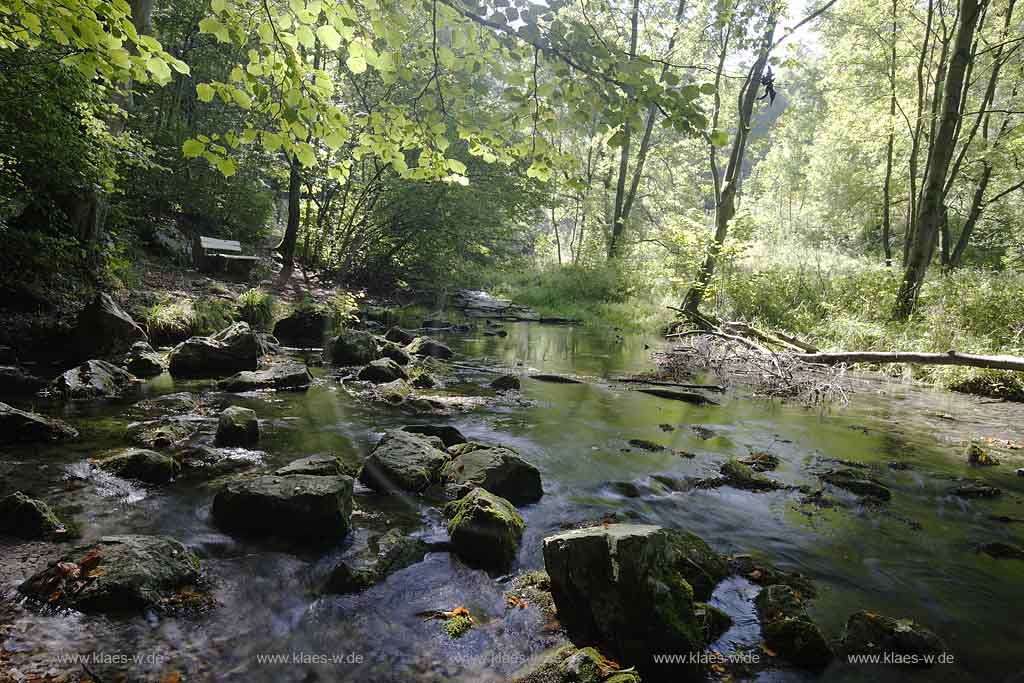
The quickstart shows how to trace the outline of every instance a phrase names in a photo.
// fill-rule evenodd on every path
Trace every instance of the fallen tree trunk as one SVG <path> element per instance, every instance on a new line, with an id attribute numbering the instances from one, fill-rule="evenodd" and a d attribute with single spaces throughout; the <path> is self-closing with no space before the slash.
<path id="1" fill-rule="evenodd" d="M 866 363 L 881 364 L 902 363 L 936 365 L 954 365 L 1003 370 L 1024 371 L 1024 357 L 1008 356 L 987 356 L 958 353 L 954 351 L 943 353 L 905 352 L 858 352 L 828 352 L 793 354 L 794 357 L 808 363 L 832 365 L 840 363 Z"/>

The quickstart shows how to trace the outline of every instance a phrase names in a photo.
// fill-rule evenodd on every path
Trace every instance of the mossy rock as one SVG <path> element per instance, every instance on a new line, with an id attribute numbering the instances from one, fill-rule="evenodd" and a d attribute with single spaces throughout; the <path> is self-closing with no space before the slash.
<path id="1" fill-rule="evenodd" d="M 713 643 L 732 627 L 733 621 L 731 617 L 723 611 L 707 603 L 695 603 L 695 613 L 701 624 L 702 631 L 705 637 L 705 642 L 709 644 Z"/>
<path id="2" fill-rule="evenodd" d="M 342 561 L 333 569 L 322 590 L 327 593 L 353 593 L 367 589 L 380 582 L 393 573 L 422 561 L 430 547 L 425 541 L 407 536 L 394 528 L 378 538 L 373 539 L 365 550 L 355 556 Z"/>
<path id="3" fill-rule="evenodd" d="M 39 414 L 20 410 L 4 403 L 0 403 L 0 444 L 10 444 L 40 442 L 49 442 L 70 441 L 78 438 L 78 431 L 60 420 L 45 417 Z"/>
<path id="4" fill-rule="evenodd" d="M 415 356 L 436 358 L 445 360 L 449 359 L 454 355 L 451 349 L 447 345 L 427 337 L 416 337 L 404 350 L 409 354 Z"/>
<path id="5" fill-rule="evenodd" d="M 365 485 L 380 492 L 407 491 L 421 493 L 436 481 L 442 468 L 449 459 L 441 439 L 400 430 L 388 431 L 365 461 L 359 475 L 360 481 Z"/>
<path id="6" fill-rule="evenodd" d="M 0 499 L 0 533 L 7 534 L 27 539 L 40 539 L 49 538 L 65 532 L 65 526 L 46 502 L 28 496 L 20 491 L 17 491 Z"/>
<path id="7" fill-rule="evenodd" d="M 344 366 L 365 365 L 380 357 L 375 337 L 370 333 L 362 330 L 344 329 L 330 341 L 326 350 L 331 364 L 337 366 Z"/>
<path id="8" fill-rule="evenodd" d="M 722 465 L 720 471 L 727 484 L 740 489 L 755 491 L 762 491 L 777 490 L 785 487 L 780 484 L 757 474 L 747 465 L 734 457 Z"/>
<path id="9" fill-rule="evenodd" d="M 701 621 L 696 614 L 692 588 L 679 569 L 687 563 L 680 550 L 685 545 L 675 531 L 651 525 L 611 524 L 575 530 L 548 537 L 544 541 L 544 556 L 559 619 L 575 642 L 595 642 L 620 662 L 636 666 L 645 679 L 670 681 L 691 679 L 701 674 L 697 663 L 668 664 L 656 662 L 654 656 L 663 653 L 701 653 L 706 645 Z"/>
<path id="10" fill-rule="evenodd" d="M 196 432 L 196 427 L 188 422 L 172 419 L 163 419 L 150 421 L 133 423 L 129 425 L 124 436 L 131 442 L 139 446 L 150 449 L 157 449 L 166 448 L 184 441 Z"/>
<path id="11" fill-rule="evenodd" d="M 238 406 L 229 406 L 219 415 L 215 442 L 216 446 L 229 447 L 251 446 L 257 443 L 260 437 L 259 425 L 254 410 Z"/>
<path id="12" fill-rule="evenodd" d="M 333 542 L 345 536 L 349 532 L 352 503 L 353 480 L 347 476 L 295 475 L 286 476 L 267 475 L 250 478 L 241 477 L 225 485 L 214 497 L 211 514 L 217 525 L 226 530 L 246 534 L 267 534 L 313 542 Z"/>
<path id="13" fill-rule="evenodd" d="M 357 375 L 357 380 L 370 382 L 376 384 L 385 384 L 397 380 L 404 380 L 409 378 L 404 369 L 395 361 L 390 358 L 382 358 L 373 361 L 362 368 Z"/>
<path id="14" fill-rule="evenodd" d="M 543 490 L 539 470 L 510 449 L 498 447 L 473 450 L 459 455 L 445 465 L 440 474 L 447 495 L 460 498 L 474 488 L 479 487 L 518 504 L 538 501 L 543 496 Z"/>
<path id="15" fill-rule="evenodd" d="M 212 602 L 200 591 L 196 590 L 202 579 L 199 558 L 177 540 L 164 536 L 125 535 L 104 537 L 92 545 L 79 547 L 36 574 L 19 586 L 21 593 L 55 607 L 65 607 L 84 612 L 120 613 L 153 610 L 163 611 L 178 607 L 208 607 Z"/>
<path id="16" fill-rule="evenodd" d="M 916 656 L 920 658 L 935 657 L 945 651 L 945 644 L 935 633 L 911 619 L 898 619 L 865 611 L 859 611 L 850 616 L 846 625 L 846 632 L 839 648 L 846 654 L 871 654 L 892 653 L 910 657 Z"/>
<path id="17" fill-rule="evenodd" d="M 456 552 L 468 565 L 500 570 L 512 564 L 518 551 L 525 524 L 522 518 L 510 502 L 483 489 L 475 488 L 462 498 L 447 505 L 444 511 L 449 520 L 447 528 Z"/>
<path id="18" fill-rule="evenodd" d="M 815 669 L 824 667 L 833 657 L 832 649 L 820 630 L 807 614 L 799 594 L 787 585 L 773 585 L 761 591 L 756 600 L 756 605 L 762 624 L 762 629 L 766 645 L 795 666 Z"/>
<path id="19" fill-rule="evenodd" d="M 156 485 L 170 483 L 180 472 L 180 465 L 174 458 L 148 449 L 125 449 L 99 459 L 95 461 L 97 467 L 116 476 Z"/>

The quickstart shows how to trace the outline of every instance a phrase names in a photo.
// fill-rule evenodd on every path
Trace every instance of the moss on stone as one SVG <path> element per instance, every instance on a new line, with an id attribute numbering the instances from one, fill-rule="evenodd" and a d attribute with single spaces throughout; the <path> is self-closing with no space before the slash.
<path id="1" fill-rule="evenodd" d="M 447 620 L 446 625 L 446 630 L 449 636 L 454 639 L 459 638 L 469 631 L 473 626 L 473 621 L 470 617 L 463 615 L 457 615 Z"/>

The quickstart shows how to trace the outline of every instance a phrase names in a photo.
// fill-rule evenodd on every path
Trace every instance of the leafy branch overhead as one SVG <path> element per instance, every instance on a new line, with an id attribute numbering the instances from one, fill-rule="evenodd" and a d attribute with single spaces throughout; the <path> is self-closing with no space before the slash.
<path id="1" fill-rule="evenodd" d="M 622 128 L 638 121 L 649 106 L 663 112 L 664 124 L 692 136 L 708 127 L 698 99 L 715 88 L 664 68 L 653 54 L 626 61 L 612 45 L 593 39 L 593 29 L 572 6 L 498 0 L 491 6 L 443 0 L 344 3 L 333 0 L 246 3 L 214 0 L 199 30 L 232 47 L 240 57 L 227 79 L 198 83 L 195 93 L 205 103 L 217 98 L 247 112 L 243 128 L 189 139 L 182 148 L 187 157 L 204 157 L 228 176 L 236 171 L 232 157 L 241 146 L 259 143 L 267 152 L 279 152 L 309 168 L 323 163 L 330 177 L 344 180 L 354 161 L 369 155 L 407 179 L 468 183 L 465 164 L 448 153 L 456 142 L 487 163 L 528 160 L 530 176 L 547 181 L 560 156 L 551 141 L 566 127 L 598 117 L 611 147 L 623 145 Z M 385 88 L 393 96 L 370 111 L 357 99 L 359 90 L 373 87 Z"/>

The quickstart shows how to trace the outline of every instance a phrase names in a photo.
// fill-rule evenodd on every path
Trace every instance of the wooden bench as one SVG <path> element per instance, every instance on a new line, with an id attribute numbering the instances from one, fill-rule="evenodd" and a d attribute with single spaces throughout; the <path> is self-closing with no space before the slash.
<path id="1" fill-rule="evenodd" d="M 224 272 L 243 276 L 247 276 L 260 257 L 242 254 L 241 242 L 234 240 L 228 240 L 205 236 L 199 236 L 193 247 L 193 259 L 198 269 L 204 272 Z"/>

